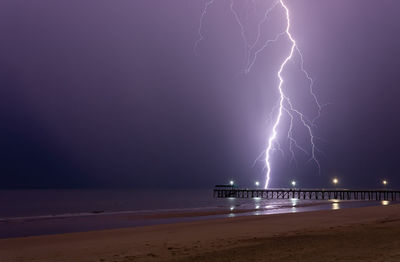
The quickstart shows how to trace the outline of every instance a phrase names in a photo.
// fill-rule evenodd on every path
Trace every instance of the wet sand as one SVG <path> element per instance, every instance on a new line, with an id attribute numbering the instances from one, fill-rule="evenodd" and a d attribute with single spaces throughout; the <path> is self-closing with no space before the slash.
<path id="1" fill-rule="evenodd" d="M 102 213 L 91 213 L 52 215 L 29 217 L 21 217 L 0 219 L 0 239 L 9 238 L 71 233 L 93 231 L 133 227 L 176 223 L 218 218 L 227 217 L 233 213 L 237 216 L 243 214 L 249 215 L 257 211 L 256 209 L 239 209 L 232 211 L 225 209 L 211 209 L 207 210 L 175 211 L 134 212 L 128 211 L 124 212 Z"/>
<path id="2" fill-rule="evenodd" d="M 182 223 L 109 230 L 20 238 L 0 239 L 0 261 L 111 261 L 400 261 L 400 205 L 383 206 L 324 211 L 217 219 Z"/>

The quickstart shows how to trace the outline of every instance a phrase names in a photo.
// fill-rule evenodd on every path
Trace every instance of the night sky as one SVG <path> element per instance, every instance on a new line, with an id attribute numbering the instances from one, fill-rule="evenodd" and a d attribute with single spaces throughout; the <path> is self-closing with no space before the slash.
<path id="1" fill-rule="evenodd" d="M 175 188 L 190 187 L 205 188 L 234 179 L 239 185 L 248 186 L 264 180 L 263 161 L 253 163 L 265 147 L 271 127 L 270 113 L 278 98 L 276 73 L 289 48 L 289 41 L 284 37 L 261 53 L 251 71 L 243 75 L 244 49 L 239 27 L 229 8 L 230 0 L 217 0 L 205 17 L 203 28 L 204 39 L 199 43 L 197 57 L 192 48 L 198 37 L 199 21 L 205 0 L 123 0 L 119 1 L 91 0 L 68 1 L 40 0 L 33 1 L 1 0 L 0 5 L 0 188 Z M 284 135 L 279 137 L 285 156 L 274 152 L 271 187 L 286 187 L 291 179 L 296 179 L 301 187 L 320 187 L 329 185 L 332 177 L 338 176 L 343 187 L 379 187 L 381 178 L 387 178 L 392 187 L 400 187 L 399 164 L 400 132 L 399 104 L 400 92 L 400 0 L 285 0 L 291 12 L 293 34 L 304 57 L 304 65 L 315 81 L 315 91 L 322 104 L 330 104 L 325 107 L 315 129 L 319 147 L 325 154 L 318 154 L 322 169 L 321 175 L 304 154 L 298 151 L 298 163 L 290 162 Z M 307 84 L 295 60 L 285 72 L 286 89 L 300 108 L 313 118 L 312 100 L 307 95 Z M 235 8 L 245 23 L 247 38 L 254 40 L 257 22 L 272 2 L 257 0 L 257 9 L 252 9 L 249 1 L 236 0 Z M 286 26 L 282 9 L 277 8 L 262 29 L 264 40 L 273 38 Z M 297 134 L 301 145 L 307 148 L 306 138 L 301 130 Z M 288 132 L 283 124 L 281 134 Z"/>

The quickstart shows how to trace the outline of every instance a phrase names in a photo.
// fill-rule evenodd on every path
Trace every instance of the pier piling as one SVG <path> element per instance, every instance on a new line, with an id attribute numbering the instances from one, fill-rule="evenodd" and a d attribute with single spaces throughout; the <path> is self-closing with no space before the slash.
<path id="1" fill-rule="evenodd" d="M 387 200 L 395 201 L 400 198 L 400 190 L 360 190 L 338 189 L 255 189 L 223 188 L 215 188 L 213 194 L 214 198 L 250 198 L 279 199 L 300 199 L 307 200 L 305 199 L 314 200 L 364 200 L 389 201 Z"/>

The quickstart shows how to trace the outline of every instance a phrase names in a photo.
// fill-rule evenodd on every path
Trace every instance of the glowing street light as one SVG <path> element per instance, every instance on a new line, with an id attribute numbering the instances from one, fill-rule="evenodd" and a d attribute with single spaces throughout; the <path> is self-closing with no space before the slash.
<path id="1" fill-rule="evenodd" d="M 385 178 L 382 182 L 383 186 L 387 186 L 388 184 L 388 182 Z"/>
<path id="2" fill-rule="evenodd" d="M 296 186 L 296 182 L 297 181 L 293 180 L 291 182 L 292 187 L 295 187 Z"/>
<path id="3" fill-rule="evenodd" d="M 336 186 L 339 182 L 340 181 L 336 178 L 333 178 L 332 183 Z"/>
<path id="4" fill-rule="evenodd" d="M 256 188 L 257 187 L 260 185 L 259 181 L 256 181 L 255 184 Z"/>
<path id="5" fill-rule="evenodd" d="M 232 180 L 228 183 L 232 186 L 234 185 L 234 181 Z"/>

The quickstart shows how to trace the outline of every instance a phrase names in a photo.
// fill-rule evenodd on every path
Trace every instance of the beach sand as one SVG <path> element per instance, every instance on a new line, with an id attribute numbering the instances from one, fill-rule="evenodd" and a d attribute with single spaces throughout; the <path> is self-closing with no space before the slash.
<path id="1" fill-rule="evenodd" d="M 54 262 L 69 261 L 73 262 L 86 261 L 186 261 L 194 262 L 199 261 L 400 261 L 400 205 L 383 206 L 297 213 L 229 218 L 161 225 L 66 234 L 4 239 L 0 239 L 0 261 L 39 261 Z"/>

